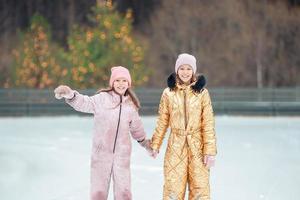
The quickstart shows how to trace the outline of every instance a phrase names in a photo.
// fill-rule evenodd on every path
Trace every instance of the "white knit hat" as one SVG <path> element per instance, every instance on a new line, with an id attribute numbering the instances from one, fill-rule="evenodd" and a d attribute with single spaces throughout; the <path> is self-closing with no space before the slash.
<path id="1" fill-rule="evenodd" d="M 179 55 L 176 61 L 175 68 L 175 70 L 176 74 L 178 70 L 181 65 L 187 64 L 191 66 L 193 70 L 194 75 L 195 74 L 197 69 L 196 62 L 196 58 L 192 55 L 185 53 L 183 53 Z"/>

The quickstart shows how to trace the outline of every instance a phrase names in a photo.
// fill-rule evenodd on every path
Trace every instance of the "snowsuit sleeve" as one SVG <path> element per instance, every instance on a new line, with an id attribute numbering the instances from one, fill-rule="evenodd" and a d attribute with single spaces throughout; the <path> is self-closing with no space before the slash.
<path id="1" fill-rule="evenodd" d="M 132 136 L 135 140 L 140 141 L 144 140 L 146 137 L 146 133 L 145 133 L 142 121 L 139 115 L 137 110 L 134 107 L 134 110 L 132 114 L 132 118 L 130 122 L 130 132 Z"/>
<path id="2" fill-rule="evenodd" d="M 216 155 L 217 152 L 216 145 L 215 129 L 214 126 L 215 126 L 213 110 L 209 93 L 207 89 L 203 89 L 202 108 L 201 127 L 201 131 L 204 145 L 203 150 L 204 155 Z"/>
<path id="3" fill-rule="evenodd" d="M 153 135 L 152 138 L 151 146 L 153 150 L 159 150 L 162 143 L 168 127 L 169 125 L 169 116 L 170 118 L 169 109 L 169 101 L 168 97 L 167 92 L 168 89 L 165 89 L 163 93 L 160 101 L 158 114 L 159 114 L 156 127 Z"/>
<path id="4" fill-rule="evenodd" d="M 98 100 L 99 101 L 99 98 L 96 98 L 100 95 L 98 94 L 97 94 L 93 96 L 90 97 L 90 96 L 80 94 L 78 91 L 74 91 L 74 97 L 71 99 L 70 100 L 66 99 L 66 103 L 68 104 L 72 107 L 77 111 L 86 113 L 90 113 L 94 114 L 95 112 L 96 107 L 97 103 L 96 101 Z M 99 105 L 100 102 L 98 102 Z"/>

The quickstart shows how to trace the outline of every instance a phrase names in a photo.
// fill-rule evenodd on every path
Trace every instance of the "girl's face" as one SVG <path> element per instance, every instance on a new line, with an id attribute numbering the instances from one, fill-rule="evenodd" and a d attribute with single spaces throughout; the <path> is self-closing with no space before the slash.
<path id="1" fill-rule="evenodd" d="M 128 88 L 129 84 L 127 80 L 128 79 L 123 78 L 120 78 L 116 79 L 113 83 L 113 88 L 118 94 L 123 95 L 124 95 L 124 94 Z"/>
<path id="2" fill-rule="evenodd" d="M 177 73 L 179 77 L 183 83 L 188 84 L 190 83 L 193 75 L 193 71 L 191 66 L 189 65 L 184 64 L 186 65 L 181 65 L 178 70 Z"/>

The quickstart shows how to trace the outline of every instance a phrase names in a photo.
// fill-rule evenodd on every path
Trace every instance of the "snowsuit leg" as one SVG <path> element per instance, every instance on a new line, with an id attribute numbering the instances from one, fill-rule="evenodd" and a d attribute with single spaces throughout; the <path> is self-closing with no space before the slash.
<path id="1" fill-rule="evenodd" d="M 117 200 L 130 200 L 132 199 L 131 188 L 131 183 L 130 164 L 130 158 L 126 157 L 122 158 L 123 157 L 117 157 L 119 158 L 115 159 L 113 166 L 113 171 L 114 195 L 114 199 Z"/>
<path id="2" fill-rule="evenodd" d="M 210 200 L 210 195 L 209 174 L 209 169 L 204 165 L 203 160 L 203 155 L 202 151 L 203 145 L 201 139 L 200 133 L 195 133 L 187 136 L 187 140 L 189 148 L 188 149 L 188 158 L 189 162 L 188 167 L 188 174 L 189 196 L 189 200 Z"/>
<path id="3" fill-rule="evenodd" d="M 185 142 L 184 136 L 179 136 L 173 137 L 176 135 L 171 133 L 169 140 L 164 163 L 164 181 L 165 179 L 164 185 L 163 200 L 184 200 L 185 193 L 186 189 L 188 173 L 188 152 L 187 145 Z"/>
<path id="4" fill-rule="evenodd" d="M 92 156 L 91 163 L 91 192 L 90 190 L 91 196 L 91 200 L 106 200 L 108 197 L 110 182 L 112 171 L 113 159 L 113 155 L 103 155 L 101 156 Z"/>
<path id="5" fill-rule="evenodd" d="M 193 156 L 190 152 L 189 155 L 189 164 L 188 169 L 189 173 L 188 177 L 189 189 L 189 200 L 210 200 L 210 195 L 209 176 L 209 169 L 204 166 L 203 161 L 203 157 L 201 156 Z"/>
<path id="6" fill-rule="evenodd" d="M 189 200 L 210 200 L 209 172 L 209 169 L 204 166 L 203 161 L 203 157 L 201 149 L 201 144 L 199 136 L 193 135 L 180 135 L 171 133 L 169 140 L 165 158 L 164 167 L 164 174 L 165 178 L 163 200 L 184 200 L 186 188 L 187 184 L 189 188 Z"/>

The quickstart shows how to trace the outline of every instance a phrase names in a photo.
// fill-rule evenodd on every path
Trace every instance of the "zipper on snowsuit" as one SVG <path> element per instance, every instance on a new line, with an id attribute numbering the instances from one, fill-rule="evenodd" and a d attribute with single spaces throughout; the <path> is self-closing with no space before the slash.
<path id="1" fill-rule="evenodd" d="M 120 104 L 119 115 L 117 127 L 116 134 L 114 142 L 113 153 L 115 152 L 116 143 L 118 135 L 120 122 L 121 113 L 122 107 L 122 96 L 120 96 Z"/>
<path id="2" fill-rule="evenodd" d="M 185 131 L 187 128 L 187 116 L 186 109 L 187 111 L 186 106 L 186 90 L 182 91 L 184 92 L 184 115 L 185 127 Z"/>

